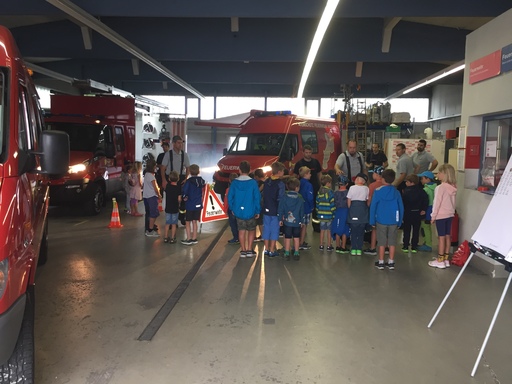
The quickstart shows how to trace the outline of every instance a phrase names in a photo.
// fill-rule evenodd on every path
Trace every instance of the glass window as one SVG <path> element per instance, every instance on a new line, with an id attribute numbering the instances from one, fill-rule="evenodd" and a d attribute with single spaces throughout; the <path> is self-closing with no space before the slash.
<path id="1" fill-rule="evenodd" d="M 27 96 L 26 89 L 20 85 L 19 88 L 19 104 L 18 108 L 19 112 L 19 149 L 27 151 L 33 149 L 33 142 L 31 137 L 30 126 L 30 121 Z"/>
<path id="2" fill-rule="evenodd" d="M 117 151 L 120 152 L 125 150 L 125 141 L 122 127 L 116 126 L 115 129 L 116 141 Z"/>
<path id="3" fill-rule="evenodd" d="M 495 189 L 499 183 L 508 161 L 511 155 L 512 139 L 511 141 L 512 125 L 512 114 L 503 118 L 494 119 L 490 118 L 484 122 L 484 130 L 481 167 L 480 173 L 481 179 L 481 185 Z"/>
<path id="4" fill-rule="evenodd" d="M 310 145 L 312 148 L 312 153 L 314 154 L 318 153 L 318 142 L 317 138 L 316 131 L 312 130 L 301 130 L 301 135 L 302 145 Z"/>
<path id="5" fill-rule="evenodd" d="M 254 109 L 257 110 L 264 110 L 265 103 L 263 97 L 217 97 L 217 118 L 240 114 L 249 112 Z"/>
<path id="6" fill-rule="evenodd" d="M 105 150 L 103 131 L 104 126 L 102 125 L 71 123 L 56 123 L 52 122 L 47 124 L 48 129 L 64 131 L 69 135 L 70 143 L 70 150 L 75 151 L 94 152 L 99 149 Z"/>
<path id="7" fill-rule="evenodd" d="M 229 154 L 244 155 L 254 155 L 277 156 L 279 155 L 283 146 L 285 136 L 284 134 L 260 133 L 262 134 L 239 135 L 229 150 Z"/>

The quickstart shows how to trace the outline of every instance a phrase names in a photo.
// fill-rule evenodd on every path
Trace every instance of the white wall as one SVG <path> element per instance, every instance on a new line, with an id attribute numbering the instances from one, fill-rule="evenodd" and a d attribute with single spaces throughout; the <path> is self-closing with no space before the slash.
<path id="1" fill-rule="evenodd" d="M 464 76 L 461 124 L 468 127 L 467 136 L 481 136 L 483 116 L 511 112 L 512 108 L 512 71 L 500 75 L 471 85 L 469 83 L 469 64 L 512 43 L 512 8 L 467 36 L 465 61 L 466 65 Z M 477 191 L 478 170 L 468 170 L 458 175 L 458 183 L 457 208 L 461 219 L 459 240 L 469 240 L 478 226 L 489 204 L 491 197 Z"/>

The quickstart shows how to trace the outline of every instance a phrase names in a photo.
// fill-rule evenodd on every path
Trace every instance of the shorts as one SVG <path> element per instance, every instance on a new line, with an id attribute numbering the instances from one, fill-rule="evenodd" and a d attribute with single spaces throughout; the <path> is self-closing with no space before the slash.
<path id="1" fill-rule="evenodd" d="M 376 228 L 377 242 L 379 246 L 386 246 L 386 242 L 388 246 L 396 246 L 397 240 L 397 232 L 398 228 L 396 224 L 394 225 L 387 225 L 376 223 Z"/>
<path id="2" fill-rule="evenodd" d="M 331 230 L 332 225 L 332 221 L 320 221 L 320 230 Z"/>
<path id="3" fill-rule="evenodd" d="M 310 224 L 311 218 L 311 213 L 309 214 L 304 214 L 303 219 L 303 224 L 306 226 Z"/>
<path id="4" fill-rule="evenodd" d="M 201 210 L 187 210 L 185 214 L 185 221 L 189 222 L 194 221 L 199 221 L 200 219 Z"/>
<path id="5" fill-rule="evenodd" d="M 296 238 L 300 238 L 300 231 L 301 227 L 295 227 L 284 225 L 283 227 L 284 237 L 287 239 Z"/>
<path id="6" fill-rule="evenodd" d="M 279 240 L 280 229 L 278 217 L 277 216 L 263 215 L 263 229 L 262 238 L 265 240 L 270 240 L 275 241 Z"/>
<path id="7" fill-rule="evenodd" d="M 169 225 L 177 225 L 178 223 L 178 221 L 179 213 L 165 213 L 166 223 L 164 224 Z"/>
<path id="8" fill-rule="evenodd" d="M 160 214 L 158 206 L 159 205 L 158 198 L 154 196 L 149 198 L 144 198 L 145 203 L 146 205 L 146 202 L 149 207 L 149 217 L 153 219 L 159 217 Z"/>
<path id="9" fill-rule="evenodd" d="M 448 218 L 437 220 L 435 222 L 438 234 L 438 236 L 442 236 L 451 235 L 451 228 L 453 217 L 449 217 L 451 218 Z"/>
<path id="10" fill-rule="evenodd" d="M 256 228 L 256 220 L 254 217 L 246 220 L 242 219 L 236 217 L 238 229 L 240 231 L 254 231 Z"/>

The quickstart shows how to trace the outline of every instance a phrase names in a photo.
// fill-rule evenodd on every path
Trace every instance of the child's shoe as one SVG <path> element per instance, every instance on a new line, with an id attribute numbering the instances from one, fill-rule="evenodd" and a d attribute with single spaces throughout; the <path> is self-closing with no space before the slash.
<path id="1" fill-rule="evenodd" d="M 417 253 L 417 249 L 415 248 L 411 248 L 411 253 L 416 254 Z"/>
<path id="2" fill-rule="evenodd" d="M 385 264 L 384 266 L 384 262 L 380 262 L 378 261 L 376 262 L 375 263 L 375 267 L 380 270 L 384 270 Z"/>
<path id="3" fill-rule="evenodd" d="M 353 256 L 356 256 L 357 255 L 357 251 L 354 249 L 352 249 L 350 253 L 352 257 Z"/>
<path id="4" fill-rule="evenodd" d="M 336 247 L 336 253 L 343 253 L 341 252 L 342 248 L 340 247 Z"/>
<path id="5" fill-rule="evenodd" d="M 307 250 L 311 249 L 311 246 L 307 243 L 306 242 L 302 243 L 299 247 L 299 250 Z"/>
<path id="6" fill-rule="evenodd" d="M 341 249 L 340 253 L 344 254 L 349 253 L 349 250 L 345 248 L 341 248 Z"/>
<path id="7" fill-rule="evenodd" d="M 395 269 L 395 265 L 394 261 L 389 260 L 388 263 L 386 263 L 387 268 L 391 270 L 394 270 Z"/>
<path id="8" fill-rule="evenodd" d="M 257 256 L 257 253 L 256 252 L 252 250 L 248 250 L 247 252 L 246 250 L 246 258 L 251 258 Z"/>
<path id="9" fill-rule="evenodd" d="M 385 254 L 389 254 L 389 247 L 385 247 Z"/>
<path id="10" fill-rule="evenodd" d="M 290 260 L 290 256 L 289 251 L 285 251 L 284 256 L 283 254 L 283 258 L 285 261 L 289 261 Z"/>
<path id="11" fill-rule="evenodd" d="M 270 252 L 268 249 L 264 251 L 264 256 L 269 256 Z"/>
<path id="12" fill-rule="evenodd" d="M 234 245 L 240 244 L 239 240 L 238 239 L 234 239 L 234 238 L 230 240 L 229 239 L 228 244 L 236 244 Z"/>
<path id="13" fill-rule="evenodd" d="M 374 249 L 368 248 L 370 249 L 366 249 L 364 252 L 365 254 L 372 255 L 377 255 L 377 252 L 375 248 Z"/>
<path id="14" fill-rule="evenodd" d="M 360 250 L 356 250 L 356 254 L 357 256 L 361 256 L 362 255 L 362 251 Z"/>
<path id="15" fill-rule="evenodd" d="M 334 250 L 335 249 L 331 246 L 327 246 L 326 251 L 329 251 L 330 252 Z"/>
<path id="16" fill-rule="evenodd" d="M 176 237 L 172 238 L 171 237 L 169 243 L 173 244 L 177 242 Z"/>
<path id="17" fill-rule="evenodd" d="M 417 248 L 418 251 L 422 251 L 431 252 L 432 250 L 432 248 L 426 245 L 422 245 Z"/>
<path id="18" fill-rule="evenodd" d="M 450 267 L 450 263 L 448 259 L 449 257 L 448 253 L 447 255 L 446 253 L 444 263 L 445 263 L 445 267 L 448 268 Z"/>
<path id="19" fill-rule="evenodd" d="M 189 241 L 193 244 L 198 244 L 198 240 L 196 239 L 190 239 Z"/>
<path id="20" fill-rule="evenodd" d="M 409 252 L 409 248 L 404 246 L 401 250 L 403 251 L 401 252 L 408 253 Z"/>
<path id="21" fill-rule="evenodd" d="M 184 245 L 191 245 L 194 244 L 190 241 L 192 240 L 187 239 L 183 240 L 181 240 L 181 243 Z"/>
<path id="22" fill-rule="evenodd" d="M 164 243 L 170 243 L 170 239 L 171 240 L 169 237 L 165 237 L 164 239 Z"/>
<path id="23" fill-rule="evenodd" d="M 324 246 L 322 245 L 320 245 L 319 248 L 320 251 L 323 251 L 324 250 Z"/>
<path id="24" fill-rule="evenodd" d="M 271 252 L 269 254 L 269 258 L 274 258 L 279 256 L 279 252 L 276 250 L 277 251 Z"/>
<path id="25" fill-rule="evenodd" d="M 300 256 L 298 251 L 295 251 L 293 255 L 293 260 L 297 260 L 296 261 L 300 260 Z"/>
<path id="26" fill-rule="evenodd" d="M 446 267 L 444 260 L 441 261 L 437 259 L 431 261 L 430 262 L 429 260 L 428 265 L 432 267 L 441 269 L 445 269 Z"/>

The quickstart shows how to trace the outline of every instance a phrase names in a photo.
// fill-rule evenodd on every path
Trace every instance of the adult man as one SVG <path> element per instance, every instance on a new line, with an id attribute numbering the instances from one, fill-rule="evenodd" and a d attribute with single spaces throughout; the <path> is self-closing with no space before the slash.
<path id="1" fill-rule="evenodd" d="M 181 136 L 175 135 L 172 140 L 173 145 L 173 149 L 167 152 L 164 156 L 162 162 L 160 166 L 160 171 L 162 179 L 162 188 L 165 189 L 167 184 L 167 177 L 171 171 L 177 171 L 180 176 L 179 185 L 183 186 L 185 182 L 189 175 L 189 170 L 190 164 L 188 154 L 182 150 L 183 146 L 183 140 Z M 183 172 L 185 167 L 185 173 Z"/>
<path id="2" fill-rule="evenodd" d="M 346 175 L 349 179 L 349 183 L 353 183 L 357 174 L 360 173 L 368 174 L 364 160 L 363 155 L 356 151 L 357 143 L 355 140 L 350 140 L 347 145 L 347 149 L 344 153 L 340 154 L 335 164 L 335 170 L 337 175 L 341 174 Z"/>
<path id="3" fill-rule="evenodd" d="M 387 157 L 384 152 L 380 150 L 380 146 L 377 142 L 372 145 L 372 151 L 368 153 L 366 160 L 366 166 L 368 169 L 370 183 L 373 183 L 375 181 L 372 176 L 373 171 L 378 167 L 388 168 L 388 161 Z"/>
<path id="4" fill-rule="evenodd" d="M 158 171 L 155 174 L 155 178 L 160 189 L 160 192 L 163 197 L 162 179 L 162 175 L 160 171 L 160 167 L 162 163 L 165 154 L 169 151 L 170 147 L 169 143 L 165 141 L 163 141 L 161 147 L 162 145 L 163 152 L 158 155 L 156 160 L 157 166 Z"/>
<path id="5" fill-rule="evenodd" d="M 412 160 L 406 153 L 406 146 L 402 143 L 398 143 L 395 149 L 395 152 L 398 159 L 397 165 L 397 169 L 396 173 L 397 177 L 393 185 L 401 192 L 405 187 L 405 182 L 404 180 L 406 176 L 414 172 L 414 165 Z"/>
<path id="6" fill-rule="evenodd" d="M 293 173 L 299 178 L 299 169 L 304 166 L 308 167 L 311 172 L 311 176 L 310 181 L 312 185 L 315 198 L 317 193 L 320 188 L 320 180 L 322 176 L 322 168 L 320 162 L 316 159 L 312 157 L 312 147 L 309 145 L 303 145 L 303 159 L 299 160 L 295 165 Z"/>
<path id="7" fill-rule="evenodd" d="M 426 140 L 420 139 L 417 146 L 417 151 L 411 157 L 415 166 L 414 173 L 419 174 L 428 171 L 432 172 L 438 166 L 438 162 L 431 153 L 425 151 L 426 144 Z"/>

